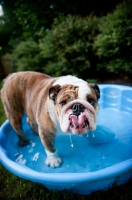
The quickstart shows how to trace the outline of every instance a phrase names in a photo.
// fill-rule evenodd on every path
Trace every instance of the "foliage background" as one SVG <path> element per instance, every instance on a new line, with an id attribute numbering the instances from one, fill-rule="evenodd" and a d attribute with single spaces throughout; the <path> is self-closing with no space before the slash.
<path id="1" fill-rule="evenodd" d="M 31 70 L 44 72 L 54 76 L 58 76 L 68 74 L 76 75 L 85 79 L 90 78 L 95 78 L 106 76 L 115 75 L 121 77 L 125 75 L 132 76 L 132 25 L 132 0 L 127 0 L 107 1 L 102 0 L 98 1 L 97 0 L 89 1 L 85 0 L 81 1 L 59 0 L 58 1 L 52 0 L 40 0 L 36 2 L 29 0 L 12 0 L 10 1 L 4 0 L 0 2 L 3 5 L 4 15 L 0 17 L 0 36 L 1 56 L 7 52 L 12 54 L 12 66 L 11 71 L 16 71 Z"/>
<path id="2" fill-rule="evenodd" d="M 105 69 L 109 72 L 114 72 L 117 74 L 129 73 L 132 74 L 132 3 L 130 2 L 123 2 L 122 4 L 118 5 L 114 12 L 109 14 L 101 19 L 102 22 L 100 26 L 100 32 L 97 36 L 95 40 L 95 47 L 97 50 L 96 52 L 100 59 L 100 60 L 97 65 L 97 68 L 100 69 L 107 68 Z"/>

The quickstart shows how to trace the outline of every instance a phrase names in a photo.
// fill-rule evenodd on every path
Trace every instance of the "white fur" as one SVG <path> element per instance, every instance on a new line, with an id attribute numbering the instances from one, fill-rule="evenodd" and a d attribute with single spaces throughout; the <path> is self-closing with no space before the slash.
<path id="1" fill-rule="evenodd" d="M 88 83 L 85 81 L 76 77 L 71 75 L 66 75 L 68 76 L 63 76 L 59 78 L 55 81 L 53 85 L 57 85 L 58 84 L 62 86 L 62 85 L 67 84 L 71 84 L 77 86 L 79 86 L 78 97 L 80 99 L 86 100 L 86 94 L 89 94 L 91 91 L 89 87 L 88 88 Z"/>
<path id="2" fill-rule="evenodd" d="M 51 120 L 55 123 L 57 127 L 59 127 L 59 123 L 57 119 L 57 117 L 55 113 L 55 110 L 53 101 L 49 99 L 49 96 L 47 100 L 47 105 L 49 113 Z"/>
<path id="3" fill-rule="evenodd" d="M 53 152 L 55 153 L 49 152 L 49 151 L 45 149 L 45 151 L 47 155 L 47 157 L 45 163 L 47 166 L 53 167 L 57 167 L 61 164 L 62 160 L 61 159 L 58 155 L 57 151 Z"/>
<path id="4" fill-rule="evenodd" d="M 73 104 L 78 103 L 82 104 L 86 109 L 86 111 L 85 112 L 90 125 L 90 130 L 94 131 L 96 127 L 96 114 L 95 110 L 91 104 L 83 100 L 77 99 L 74 100 L 70 102 L 64 107 L 62 109 L 61 114 L 59 119 L 60 123 L 61 130 L 64 132 L 68 132 L 67 127 L 68 129 L 69 121 L 69 117 L 71 113 L 72 115 L 72 110 L 68 108 L 71 108 Z M 87 130 L 84 129 L 84 132 L 81 133 L 83 133 L 89 130 L 85 129 Z"/>

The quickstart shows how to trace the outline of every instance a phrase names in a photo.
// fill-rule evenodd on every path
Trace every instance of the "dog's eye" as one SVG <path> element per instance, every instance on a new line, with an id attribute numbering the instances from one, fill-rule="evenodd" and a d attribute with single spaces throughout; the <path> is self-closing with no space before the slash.
<path id="1" fill-rule="evenodd" d="M 95 102 L 96 101 L 92 98 L 89 98 L 87 99 L 89 103 L 93 106 L 94 106 Z"/>
<path id="2" fill-rule="evenodd" d="M 59 103 L 61 106 L 62 107 L 67 103 L 66 100 L 64 100 Z"/>

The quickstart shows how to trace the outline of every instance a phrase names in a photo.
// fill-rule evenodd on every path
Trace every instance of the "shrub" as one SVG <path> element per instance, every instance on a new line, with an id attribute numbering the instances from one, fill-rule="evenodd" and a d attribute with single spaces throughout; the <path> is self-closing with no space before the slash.
<path id="1" fill-rule="evenodd" d="M 98 31 L 98 20 L 97 18 L 92 16 L 84 18 L 77 16 L 72 16 L 70 15 L 66 17 L 68 18 L 62 19 L 56 19 L 52 28 L 52 29 L 47 31 L 46 35 L 40 44 L 41 54 L 46 61 L 45 71 L 49 74 L 53 74 L 56 76 L 68 74 L 68 73 L 71 74 L 84 77 L 88 69 L 92 68 L 92 61 L 94 56 L 93 53 L 93 46 L 94 37 L 97 35 Z"/>
<path id="2" fill-rule="evenodd" d="M 76 75 L 80 77 L 87 77 L 87 70 L 91 70 L 93 66 L 92 62 L 96 60 L 93 51 L 93 43 L 94 39 L 98 32 L 98 24 L 99 20 L 96 17 L 92 16 L 84 18 L 77 16 L 72 16 L 70 15 L 66 17 L 60 17 L 54 21 L 54 24 L 51 29 L 44 32 L 40 31 L 39 35 L 40 39 L 39 40 L 39 44 L 35 42 L 30 40 L 31 41 L 22 42 L 16 47 L 13 53 L 13 56 L 16 62 L 15 66 L 17 66 L 17 71 L 26 70 L 35 70 L 42 71 L 53 76 L 58 76 L 67 74 L 71 74 Z"/>
<path id="3" fill-rule="evenodd" d="M 131 15 L 132 11 L 132 3 L 130 1 L 122 3 L 118 6 L 117 7 L 113 13 L 109 14 L 101 19 L 100 28 L 100 34 L 98 34 L 97 38 L 96 38 L 94 46 L 97 51 L 97 55 L 99 56 L 100 60 L 98 64 L 98 70 L 102 69 L 106 69 L 107 72 L 113 72 L 118 74 L 121 75 L 125 73 L 130 73 L 132 74 L 132 26 L 132 19 Z"/>
<path id="4" fill-rule="evenodd" d="M 40 54 L 39 44 L 32 40 L 27 40 L 29 41 L 22 41 L 18 44 L 14 50 L 12 55 L 13 55 L 14 64 L 12 70 L 13 71 L 23 71 L 27 70 L 36 71 L 41 71 L 42 65 L 43 65 L 42 56 Z"/>

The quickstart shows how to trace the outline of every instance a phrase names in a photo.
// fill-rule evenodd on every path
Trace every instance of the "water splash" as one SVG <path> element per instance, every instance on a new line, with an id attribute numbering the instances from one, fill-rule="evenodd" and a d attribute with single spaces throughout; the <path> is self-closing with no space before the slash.
<path id="1" fill-rule="evenodd" d="M 23 154 L 20 154 L 16 160 L 16 163 L 17 161 L 20 165 L 21 164 L 25 165 L 26 161 L 26 159 L 23 159 Z"/>

